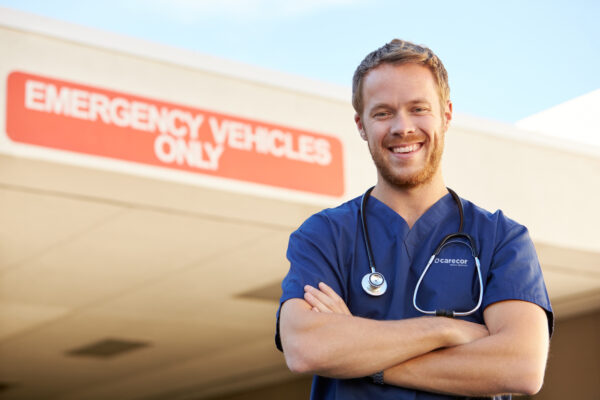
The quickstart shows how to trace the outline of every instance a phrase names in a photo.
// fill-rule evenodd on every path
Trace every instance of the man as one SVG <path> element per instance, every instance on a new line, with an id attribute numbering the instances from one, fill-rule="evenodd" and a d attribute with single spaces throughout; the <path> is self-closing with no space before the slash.
<path id="1" fill-rule="evenodd" d="M 291 268 L 284 280 L 276 339 L 291 371 L 315 373 L 311 399 L 440 399 L 480 397 L 510 398 L 510 393 L 535 394 L 542 386 L 553 316 L 535 251 L 526 229 L 498 212 L 492 214 L 449 192 L 444 183 L 440 165 L 446 131 L 453 116 L 446 70 L 430 49 L 395 39 L 367 56 L 354 73 L 353 96 L 356 126 L 367 143 L 378 172 L 377 182 L 371 193 L 311 216 L 290 238 L 288 252 Z M 376 269 L 374 281 L 368 282 L 370 265 Z"/>

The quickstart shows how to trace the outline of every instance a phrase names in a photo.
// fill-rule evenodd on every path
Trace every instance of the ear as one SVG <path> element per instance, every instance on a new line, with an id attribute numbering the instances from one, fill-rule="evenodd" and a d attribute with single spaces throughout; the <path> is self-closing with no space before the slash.
<path id="1" fill-rule="evenodd" d="M 367 141 L 367 136 L 364 130 L 363 124 L 360 115 L 357 113 L 355 113 L 354 120 L 360 135 L 363 140 Z"/>
<path id="2" fill-rule="evenodd" d="M 451 119 L 452 121 L 453 111 L 453 106 L 452 101 L 448 100 L 444 108 L 443 113 L 445 121 L 444 125 L 446 131 L 449 127 Z"/>

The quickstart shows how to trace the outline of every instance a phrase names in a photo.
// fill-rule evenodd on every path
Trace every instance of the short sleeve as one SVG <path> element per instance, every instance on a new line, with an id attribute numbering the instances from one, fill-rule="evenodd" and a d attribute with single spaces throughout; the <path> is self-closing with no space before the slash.
<path id="1" fill-rule="evenodd" d="M 498 244 L 493 256 L 484 293 L 483 308 L 493 303 L 505 300 L 520 300 L 530 302 L 538 305 L 546 311 L 550 336 L 553 332 L 554 320 L 551 306 L 544 281 L 539 261 L 533 244 L 526 228 L 513 222 L 514 223 L 501 225 L 497 233 Z"/>
<path id="2" fill-rule="evenodd" d="M 330 223 L 327 217 L 321 214 L 316 214 L 311 217 L 297 230 L 291 234 L 288 245 L 287 256 L 290 263 L 290 270 L 282 282 L 282 294 L 276 317 L 277 317 L 275 341 L 278 349 L 282 351 L 279 329 L 279 316 L 282 304 L 286 301 L 293 298 L 304 298 L 304 285 L 317 286 L 319 282 L 324 282 L 337 292 L 341 297 L 345 298 L 345 294 L 342 290 L 339 257 L 334 234 Z"/>

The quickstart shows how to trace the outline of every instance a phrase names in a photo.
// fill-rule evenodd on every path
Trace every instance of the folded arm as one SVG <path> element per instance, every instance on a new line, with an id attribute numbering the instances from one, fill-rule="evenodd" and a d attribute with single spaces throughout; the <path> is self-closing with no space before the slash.
<path id="1" fill-rule="evenodd" d="M 522 301 L 510 300 L 489 305 L 484 312 L 484 318 L 491 335 L 467 344 L 432 352 L 400 364 L 384 371 L 384 379 L 386 383 L 423 390 L 470 396 L 482 396 L 503 393 L 515 393 L 532 395 L 538 392 L 542 385 L 548 351 L 549 339 L 547 318 L 543 309 L 534 304 Z"/>
<path id="2" fill-rule="evenodd" d="M 543 308 L 528 302 L 513 300 L 489 305 L 484 312 L 484 318 L 489 334 L 455 346 L 431 351 L 416 357 L 402 361 L 390 368 L 384 369 L 384 381 L 388 384 L 428 391 L 470 396 L 483 396 L 507 393 L 533 394 L 540 390 L 543 379 L 548 350 L 549 339 L 547 319 Z M 343 301 L 334 291 L 321 289 L 317 295 L 311 294 L 305 296 L 313 310 L 325 314 L 333 312 L 340 314 L 344 312 L 339 303 Z M 457 321 L 446 318 L 434 317 L 438 321 Z"/>
<path id="3" fill-rule="evenodd" d="M 283 303 L 280 314 L 280 334 L 286 362 L 291 370 L 297 372 L 308 372 L 320 375 L 341 378 L 350 378 L 366 376 L 438 349 L 468 343 L 488 335 L 487 329 L 482 325 L 444 318 L 422 317 L 397 321 L 379 321 L 351 316 L 344 302 L 327 285 L 320 285 L 320 290 L 307 286 L 305 299 L 291 299 Z"/>

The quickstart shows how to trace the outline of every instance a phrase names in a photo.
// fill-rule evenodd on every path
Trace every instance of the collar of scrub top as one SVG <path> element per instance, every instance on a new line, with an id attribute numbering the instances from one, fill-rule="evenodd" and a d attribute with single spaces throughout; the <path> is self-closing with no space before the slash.
<path id="1" fill-rule="evenodd" d="M 429 260 L 420 277 L 415 287 L 413 298 L 413 305 L 419 312 L 430 315 L 453 317 L 470 315 L 479 309 L 482 303 L 483 289 L 480 264 L 474 240 L 469 234 L 462 232 L 464 216 L 462 202 L 456 193 L 452 189 L 447 188 L 457 206 L 459 212 L 460 222 L 458 232 L 450 234 L 444 237 Z M 478 275 L 479 287 L 479 297 L 477 305 L 473 309 L 466 311 L 458 311 L 441 309 L 433 310 L 425 310 L 419 307 L 416 300 L 421 282 L 435 259 L 444 247 L 453 243 L 464 245 L 469 248 L 474 259 Z M 371 192 L 375 188 L 372 187 L 365 192 L 362 198 L 360 210 L 363 234 L 369 265 L 371 272 L 366 274 L 363 278 L 361 283 L 365 292 L 373 296 L 379 296 L 385 293 L 387 289 L 387 283 L 382 273 L 378 272 L 375 265 L 368 233 L 366 219 L 366 204 Z"/>

